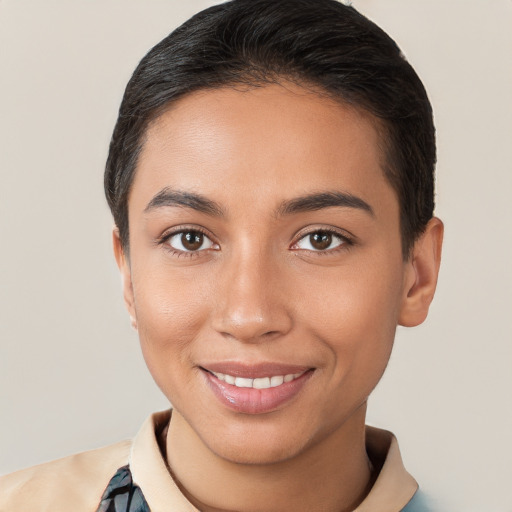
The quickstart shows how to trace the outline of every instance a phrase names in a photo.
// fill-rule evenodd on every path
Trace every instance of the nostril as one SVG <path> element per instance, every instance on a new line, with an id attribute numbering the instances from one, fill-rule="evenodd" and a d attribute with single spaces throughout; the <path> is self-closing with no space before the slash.
<path id="1" fill-rule="evenodd" d="M 272 340 L 284 334 L 284 331 L 276 330 L 263 330 L 253 327 L 243 326 L 237 326 L 239 327 L 219 331 L 221 335 L 226 338 L 248 343 L 259 343 Z"/>
<path id="2" fill-rule="evenodd" d="M 271 330 L 273 331 L 264 332 L 262 336 L 267 337 L 272 337 L 280 334 L 279 331 L 275 330 Z"/>

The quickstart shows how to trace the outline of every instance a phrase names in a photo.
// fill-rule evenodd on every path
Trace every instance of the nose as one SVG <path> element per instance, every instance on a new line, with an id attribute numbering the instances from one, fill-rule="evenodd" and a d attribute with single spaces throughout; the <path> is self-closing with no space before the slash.
<path id="1" fill-rule="evenodd" d="M 292 328 L 292 318 L 290 305 L 286 300 L 283 284 L 283 274 L 278 265 L 264 252 L 236 255 L 225 262 L 221 273 L 216 307 L 214 311 L 213 328 L 224 336 L 246 343 L 258 343 L 274 339 L 287 333 Z"/>

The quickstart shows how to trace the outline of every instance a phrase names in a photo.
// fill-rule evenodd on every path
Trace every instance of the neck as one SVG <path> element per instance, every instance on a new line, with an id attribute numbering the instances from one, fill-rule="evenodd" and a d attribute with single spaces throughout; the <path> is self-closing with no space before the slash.
<path id="1" fill-rule="evenodd" d="M 174 409 L 166 440 L 167 458 L 174 477 L 186 497 L 202 512 L 217 512 L 240 511 L 247 512 L 292 510 L 296 512 L 316 510 L 339 512 L 355 510 L 369 491 L 372 483 L 372 471 L 365 447 L 364 425 L 366 409 L 365 403 L 336 431 L 291 459 L 270 464 L 239 464 L 222 458 L 209 449 L 181 415 Z"/>

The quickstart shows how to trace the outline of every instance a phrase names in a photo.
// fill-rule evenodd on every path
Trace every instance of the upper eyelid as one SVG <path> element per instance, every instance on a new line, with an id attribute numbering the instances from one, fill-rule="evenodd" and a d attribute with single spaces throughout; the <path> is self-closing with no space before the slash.
<path id="1" fill-rule="evenodd" d="M 155 244 L 163 248 L 175 257 L 179 257 L 184 256 L 189 258 L 198 257 L 204 252 L 212 249 L 212 247 L 198 250 L 181 250 L 171 245 L 170 240 L 177 235 L 189 232 L 196 232 L 200 233 L 210 240 L 213 246 L 220 246 L 208 233 L 204 228 L 179 226 L 175 226 L 174 228 L 170 228 L 166 230 L 155 240 Z"/>
<path id="2" fill-rule="evenodd" d="M 301 233 L 300 236 L 296 236 L 295 241 L 291 244 L 290 249 L 299 253 L 303 252 L 310 253 L 320 256 L 334 255 L 341 251 L 351 249 L 357 242 L 357 238 L 353 235 L 345 230 L 338 229 L 331 227 L 318 227 Z M 297 247 L 300 241 L 313 234 L 320 232 L 326 232 L 340 238 L 341 243 L 331 248 L 315 250 Z"/>
<path id="3" fill-rule="evenodd" d="M 194 226 L 180 225 L 164 230 L 160 236 L 158 236 L 157 241 L 164 242 L 176 235 L 181 233 L 192 232 L 198 232 L 209 238 L 212 242 L 216 243 L 215 238 L 207 229 L 201 226 Z"/>
<path id="4" fill-rule="evenodd" d="M 294 236 L 295 243 L 305 237 L 312 234 L 319 232 L 326 232 L 340 237 L 345 240 L 352 241 L 356 241 L 357 237 L 348 231 L 343 229 L 324 226 L 326 227 L 315 227 L 310 229 L 304 228 L 306 230 L 301 230 Z"/>

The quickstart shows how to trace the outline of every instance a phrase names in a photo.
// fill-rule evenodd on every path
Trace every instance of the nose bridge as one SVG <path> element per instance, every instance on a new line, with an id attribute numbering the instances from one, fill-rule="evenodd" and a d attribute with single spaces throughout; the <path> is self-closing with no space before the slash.
<path id="1" fill-rule="evenodd" d="M 244 342 L 257 342 L 286 333 L 291 328 L 291 318 L 279 287 L 279 279 L 280 271 L 278 262 L 271 252 L 260 245 L 255 244 L 253 240 L 240 245 L 232 250 L 230 256 L 226 258 L 222 273 L 219 299 L 214 322 L 215 329 L 223 334 Z"/>

